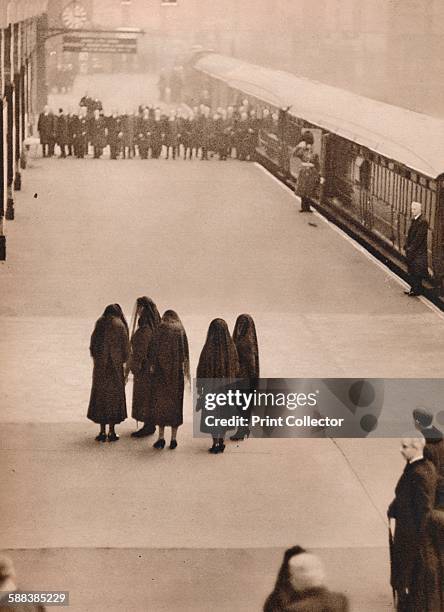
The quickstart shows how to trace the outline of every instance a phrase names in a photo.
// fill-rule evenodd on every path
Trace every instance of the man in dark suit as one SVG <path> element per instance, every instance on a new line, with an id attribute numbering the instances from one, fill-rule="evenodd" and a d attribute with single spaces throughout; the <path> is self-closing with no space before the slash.
<path id="1" fill-rule="evenodd" d="M 422 205 L 418 202 L 411 202 L 412 221 L 408 231 L 405 248 L 408 271 L 411 278 L 410 283 L 412 288 L 404 293 L 410 296 L 419 296 L 422 292 L 422 280 L 427 274 L 428 263 L 427 262 L 427 244 L 428 226 L 427 222 L 422 215 Z"/>
<path id="2" fill-rule="evenodd" d="M 395 490 L 395 498 L 388 508 L 388 518 L 397 520 L 391 553 L 391 585 L 397 596 L 397 611 L 402 612 L 422 611 L 433 610 L 427 603 L 436 595 L 428 592 L 426 579 L 428 559 L 431 554 L 428 537 L 429 523 L 435 500 L 437 475 L 434 465 L 423 457 L 425 438 L 402 439 L 401 452 L 407 463 Z"/>
<path id="3" fill-rule="evenodd" d="M 60 149 L 60 158 L 66 158 L 66 147 L 68 143 L 68 118 L 60 107 L 59 112 L 55 122 L 55 127 L 56 141 Z"/>
<path id="4" fill-rule="evenodd" d="M 424 437 L 426 442 L 424 450 L 424 457 L 432 462 L 436 468 L 437 476 L 437 486 L 435 506 L 436 507 L 444 510 L 444 436 L 442 432 L 433 425 L 433 414 L 423 408 L 416 408 L 413 412 L 414 423 L 417 430 L 421 432 Z"/>
<path id="5" fill-rule="evenodd" d="M 40 142 L 42 146 L 43 153 L 43 157 L 51 156 L 53 153 L 53 145 L 55 126 L 55 118 L 48 106 L 45 106 L 43 112 L 39 115 L 37 128 L 40 136 Z"/>

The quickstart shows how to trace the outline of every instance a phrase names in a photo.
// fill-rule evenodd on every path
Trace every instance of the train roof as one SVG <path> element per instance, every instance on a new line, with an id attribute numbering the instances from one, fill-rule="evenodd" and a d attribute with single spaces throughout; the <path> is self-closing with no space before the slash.
<path id="1" fill-rule="evenodd" d="M 290 107 L 289 113 L 356 143 L 432 178 L 436 178 L 444 172 L 444 120 L 380 102 L 337 88 L 281 71 L 273 70 L 214 53 L 199 56 L 194 65 L 199 70 L 225 82 L 231 87 L 238 89 L 275 107 L 284 108 Z"/>

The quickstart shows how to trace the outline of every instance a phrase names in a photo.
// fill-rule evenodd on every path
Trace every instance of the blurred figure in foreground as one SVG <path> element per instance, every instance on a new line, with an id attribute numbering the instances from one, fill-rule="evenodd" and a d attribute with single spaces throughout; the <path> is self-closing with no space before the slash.
<path id="1" fill-rule="evenodd" d="M 39 604 L 26 603 L 9 603 L 10 599 L 15 596 L 19 597 L 22 592 L 17 588 L 16 577 L 13 563 L 11 559 L 5 556 L 0 556 L 0 612 L 45 612 L 45 607 Z"/>
<path id="2" fill-rule="evenodd" d="M 284 557 L 273 592 L 268 598 L 263 608 L 264 612 L 348 612 L 349 608 L 347 599 L 344 595 L 330 591 L 326 588 L 324 571 L 321 562 L 318 557 L 306 551 L 298 545 L 285 551 Z"/>
<path id="3" fill-rule="evenodd" d="M 112 304 L 107 306 L 102 316 L 98 319 L 91 337 L 90 350 L 94 363 L 92 386 L 87 418 L 100 425 L 100 433 L 95 439 L 100 442 L 105 442 L 107 438 L 105 425 L 109 425 L 108 441 L 113 442 L 119 439 L 115 431 L 115 425 L 120 423 L 127 418 L 125 391 L 124 365 L 129 357 L 129 338 L 128 327 L 121 308 L 118 304 Z"/>

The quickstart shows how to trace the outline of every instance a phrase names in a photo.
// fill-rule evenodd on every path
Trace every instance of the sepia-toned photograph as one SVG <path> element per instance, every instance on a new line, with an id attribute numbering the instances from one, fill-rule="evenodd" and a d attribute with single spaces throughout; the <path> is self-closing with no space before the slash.
<path id="1" fill-rule="evenodd" d="M 83 612 L 444 612 L 444 0 L 11 0 L 0 0 L 0 611 L 41 612 L 57 608 Z"/>

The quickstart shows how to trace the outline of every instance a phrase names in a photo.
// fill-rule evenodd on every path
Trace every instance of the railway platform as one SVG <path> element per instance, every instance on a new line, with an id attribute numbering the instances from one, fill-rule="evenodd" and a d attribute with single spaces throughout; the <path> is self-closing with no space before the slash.
<path id="1" fill-rule="evenodd" d="M 317 551 L 325 562 L 330 585 L 347 593 L 356 612 L 391 610 L 385 510 L 403 466 L 396 439 L 346 440 L 248 440 L 228 445 L 224 455 L 208 456 L 206 439 L 192 439 L 190 395 L 186 398 L 184 423 L 176 451 L 155 451 L 147 440 L 135 441 L 128 436 L 136 424 L 128 420 L 118 429 L 122 439 L 115 445 L 96 445 L 94 425 L 86 420 L 92 366 L 87 347 L 93 324 L 108 303 L 120 302 L 129 319 L 136 296 L 149 294 L 163 311 L 170 307 L 178 312 L 188 333 L 193 373 L 211 319 L 225 317 L 231 330 L 238 314 L 248 311 L 257 325 L 262 377 L 444 377 L 444 315 L 424 300 L 405 297 L 403 282 L 317 214 L 299 215 L 296 197 L 256 164 L 233 161 L 34 159 L 16 203 L 16 220 L 8 226 L 8 260 L 0 264 L 2 286 L 0 352 L 2 360 L 0 434 L 1 483 L 8 494 L 0 499 L 0 540 L 28 586 L 70 590 L 73 611 L 130 610 L 258 610 L 273 586 L 284 548 L 297 543 Z M 126 391 L 130 407 L 131 384 Z"/>

